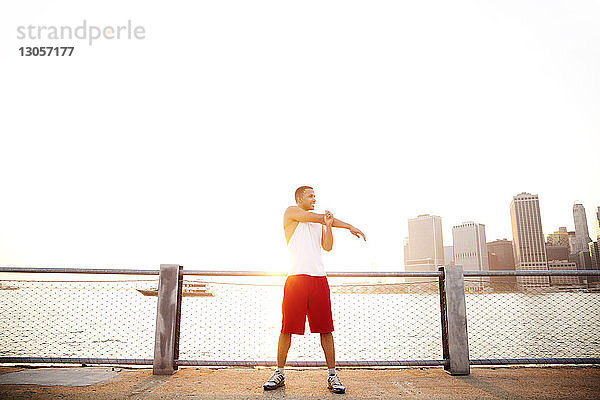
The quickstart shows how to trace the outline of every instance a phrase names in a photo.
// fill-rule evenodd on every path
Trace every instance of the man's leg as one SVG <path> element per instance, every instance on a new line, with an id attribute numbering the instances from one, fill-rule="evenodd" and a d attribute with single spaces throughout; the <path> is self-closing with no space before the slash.
<path id="1" fill-rule="evenodd" d="M 291 344 L 291 334 L 280 333 L 278 344 L 277 364 L 278 368 L 283 369 L 285 365 L 287 357 L 288 352 Z"/>
<path id="2" fill-rule="evenodd" d="M 327 366 L 329 370 L 328 383 L 328 389 L 334 393 L 342 394 L 345 393 L 345 387 L 342 385 L 338 376 L 335 372 L 335 355 L 334 342 L 332 333 L 320 333 L 321 340 L 321 344 L 325 355 Z"/>
<path id="3" fill-rule="evenodd" d="M 280 333 L 278 344 L 277 363 L 278 368 L 276 370 L 266 383 L 263 386 L 264 390 L 273 390 L 285 385 L 284 371 L 284 367 L 286 362 L 288 350 L 289 350 L 291 342 L 291 334 Z"/>
<path id="4" fill-rule="evenodd" d="M 284 294 L 282 304 L 282 326 L 278 342 L 277 359 L 277 369 L 269 379 L 263 386 L 265 390 L 272 390 L 284 385 L 284 368 L 291 343 L 292 332 L 303 335 L 306 318 L 306 309 L 308 303 L 306 285 L 304 276 L 297 276 L 291 275 L 287 277 L 284 287 Z"/>
<path id="5" fill-rule="evenodd" d="M 321 345 L 325 355 L 326 362 L 328 369 L 335 368 L 335 354 L 334 341 L 332 333 L 320 333 Z"/>
<path id="6" fill-rule="evenodd" d="M 328 388 L 335 393 L 345 393 L 345 388 L 341 383 L 335 371 L 335 352 L 333 335 L 334 327 L 332 317 L 330 290 L 326 277 L 315 277 L 312 282 L 312 286 L 310 294 L 308 310 L 308 317 L 310 326 L 312 332 L 320 332 L 321 345 L 323 349 L 328 369 Z"/>

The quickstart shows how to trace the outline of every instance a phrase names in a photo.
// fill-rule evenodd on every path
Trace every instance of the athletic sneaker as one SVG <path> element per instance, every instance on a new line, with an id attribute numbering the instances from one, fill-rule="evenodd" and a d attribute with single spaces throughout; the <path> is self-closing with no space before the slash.
<path id="1" fill-rule="evenodd" d="M 285 379 L 283 374 L 279 372 L 275 371 L 273 374 L 267 381 L 263 386 L 264 390 L 273 390 L 277 388 L 285 385 L 284 379 Z"/>
<path id="2" fill-rule="evenodd" d="M 339 378 L 337 374 L 333 375 L 329 375 L 328 378 L 328 388 L 331 392 L 339 394 L 341 394 L 345 393 L 345 388 L 341 383 Z"/>

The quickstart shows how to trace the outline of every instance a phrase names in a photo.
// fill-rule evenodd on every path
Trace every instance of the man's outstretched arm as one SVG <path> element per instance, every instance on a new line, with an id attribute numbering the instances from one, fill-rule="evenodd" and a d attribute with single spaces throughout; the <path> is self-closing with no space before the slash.
<path id="1" fill-rule="evenodd" d="M 285 212 L 284 217 L 286 221 L 291 220 L 301 222 L 311 222 L 325 224 L 325 214 L 321 214 L 303 210 L 299 207 L 295 206 L 290 206 Z"/>
<path id="2" fill-rule="evenodd" d="M 336 218 L 334 218 L 333 224 L 332 226 L 334 227 L 348 229 L 355 236 L 359 238 L 362 236 L 362 237 L 366 242 L 366 238 L 363 232 L 351 225 Z"/>
<path id="3" fill-rule="evenodd" d="M 327 214 L 322 214 L 306 211 L 296 206 L 290 206 L 286 211 L 284 217 L 285 223 L 290 220 L 301 222 L 310 222 L 319 223 L 325 225 L 325 215 Z M 355 236 L 359 238 L 363 238 L 366 242 L 366 238 L 363 232 L 353 226 L 338 219 L 333 218 L 333 222 L 332 227 L 343 228 L 348 229 Z"/>

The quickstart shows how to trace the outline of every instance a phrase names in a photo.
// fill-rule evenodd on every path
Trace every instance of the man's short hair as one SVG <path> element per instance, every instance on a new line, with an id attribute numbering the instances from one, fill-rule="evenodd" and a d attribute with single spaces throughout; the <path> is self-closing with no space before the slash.
<path id="1" fill-rule="evenodd" d="M 306 189 L 313 189 L 312 187 L 308 186 L 301 186 L 297 188 L 295 192 L 295 199 L 298 204 L 301 200 L 303 196 Z"/>

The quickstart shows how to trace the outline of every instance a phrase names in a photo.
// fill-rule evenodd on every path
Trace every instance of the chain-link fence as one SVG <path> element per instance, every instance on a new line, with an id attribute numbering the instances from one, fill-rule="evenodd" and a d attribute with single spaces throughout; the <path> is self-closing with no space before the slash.
<path id="1" fill-rule="evenodd" d="M 447 267 L 449 272 L 412 273 L 336 273 L 329 277 L 335 331 L 336 359 L 346 365 L 449 365 L 442 351 L 442 343 L 448 343 L 448 337 L 442 338 L 440 300 L 456 302 L 445 293 L 448 289 L 465 303 L 467 329 L 463 349 L 469 348 L 467 361 L 476 364 L 486 360 L 500 363 L 516 359 L 529 359 L 533 362 L 574 359 L 587 363 L 600 361 L 600 287 L 581 283 L 582 272 L 553 271 L 546 273 L 548 285 L 526 287 L 515 276 L 523 272 L 494 276 L 498 273 L 464 273 L 464 299 L 462 290 L 463 274 L 461 267 Z M 150 364 L 156 355 L 156 323 L 161 303 L 157 301 L 159 287 L 158 271 L 139 271 L 140 278 L 118 279 L 119 274 L 135 274 L 120 269 L 109 279 L 97 277 L 83 281 L 51 279 L 0 279 L 0 362 L 52 362 Z M 201 365 L 202 360 L 228 365 L 273 364 L 276 358 L 277 342 L 281 325 L 281 307 L 285 277 L 274 277 L 259 273 L 226 273 L 222 271 L 184 271 L 179 268 L 182 285 L 181 308 L 177 355 L 173 365 Z M 324 357 L 318 334 L 311 334 L 308 325 L 304 336 L 294 335 L 288 359 L 298 365 L 322 364 Z M 453 285 L 440 295 L 438 278 L 445 282 L 453 274 Z M 444 312 L 445 323 L 460 316 L 460 307 Z M 443 335 L 454 335 L 453 324 L 448 324 Z M 0 272 L 17 272 L 16 269 L 1 267 Z M 72 269 L 61 273 L 93 273 Z M 47 268 L 32 272 L 52 272 Z"/>
<path id="2" fill-rule="evenodd" d="M 442 359 L 439 296 L 437 282 L 403 283 L 397 278 L 381 279 L 329 278 L 331 293 L 336 359 L 361 361 L 372 360 L 388 361 L 399 360 Z M 281 328 L 283 287 L 284 279 L 276 278 L 267 283 L 264 278 L 242 278 L 229 277 L 227 282 L 209 282 L 205 280 L 184 280 L 184 286 L 192 284 L 205 284 L 214 296 L 196 297 L 183 297 L 182 304 L 179 360 L 275 360 L 279 333 Z M 311 334 L 307 324 L 304 336 L 293 335 L 288 360 L 324 360 L 318 334 Z"/>
<path id="3" fill-rule="evenodd" d="M 145 287 L 157 287 L 158 277 L 153 279 L 127 280 L 88 280 L 84 281 L 50 280 L 0 280 L 0 357 L 32 357 L 53 359 L 64 358 L 153 359 L 156 312 L 156 297 L 144 296 L 138 289 Z"/>
<path id="4" fill-rule="evenodd" d="M 523 285 L 521 281 L 512 277 L 492 277 L 491 285 L 479 291 L 467 291 L 465 297 L 468 326 L 469 351 L 471 359 L 513 359 L 572 358 L 600 358 L 600 288 L 579 285 L 578 276 L 545 276 L 547 282 L 545 286 Z M 479 284 L 481 278 L 465 277 L 465 288 L 473 287 Z"/>

